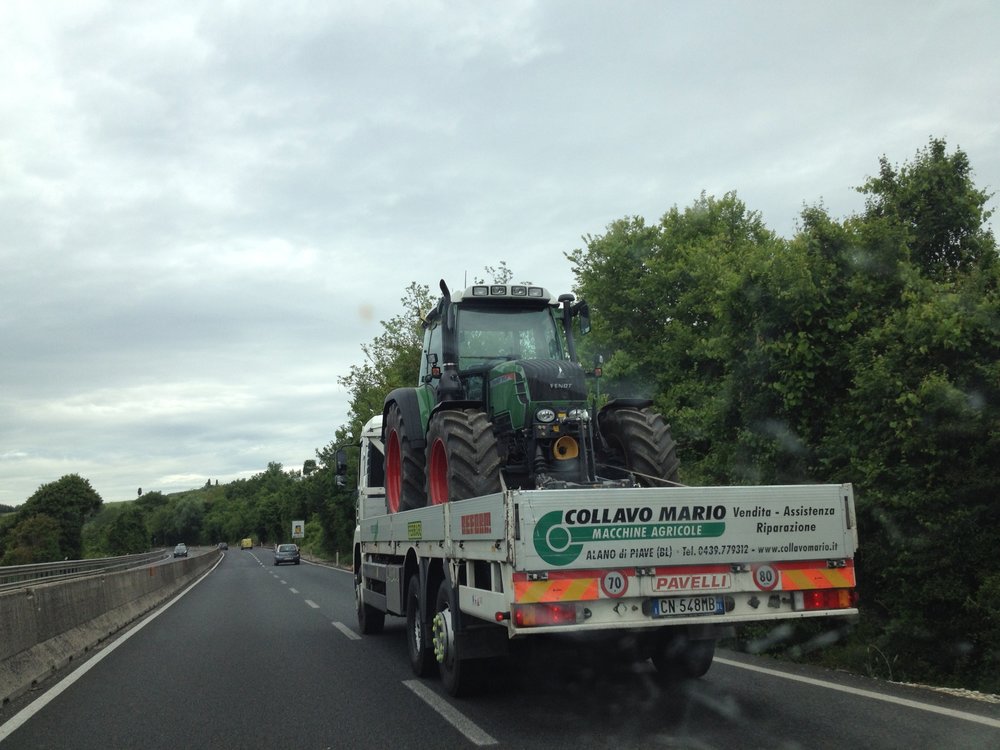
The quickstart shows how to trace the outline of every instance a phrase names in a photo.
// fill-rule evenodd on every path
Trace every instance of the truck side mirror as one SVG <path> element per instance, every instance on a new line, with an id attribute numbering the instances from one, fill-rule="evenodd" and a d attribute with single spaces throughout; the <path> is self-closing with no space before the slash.
<path id="1" fill-rule="evenodd" d="M 339 449 L 336 453 L 336 474 L 339 478 L 347 474 L 347 455 L 345 449 Z"/>
<path id="2" fill-rule="evenodd" d="M 579 318 L 580 331 L 581 335 L 588 334 L 591 330 L 591 324 L 589 310 L 589 305 L 584 301 L 582 300 L 574 306 L 574 312 Z"/>

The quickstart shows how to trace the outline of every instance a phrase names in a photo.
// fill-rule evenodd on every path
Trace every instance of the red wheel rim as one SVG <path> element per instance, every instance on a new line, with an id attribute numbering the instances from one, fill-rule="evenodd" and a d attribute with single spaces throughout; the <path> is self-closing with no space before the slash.
<path id="1" fill-rule="evenodd" d="M 389 513 L 394 513 L 399 511 L 402 483 L 401 451 L 399 437 L 397 431 L 392 431 L 389 437 L 386 455 L 386 494 Z"/>
<path id="2" fill-rule="evenodd" d="M 429 486 L 432 505 L 444 504 L 449 501 L 448 473 L 448 459 L 443 440 L 437 439 L 432 446 L 429 467 Z"/>

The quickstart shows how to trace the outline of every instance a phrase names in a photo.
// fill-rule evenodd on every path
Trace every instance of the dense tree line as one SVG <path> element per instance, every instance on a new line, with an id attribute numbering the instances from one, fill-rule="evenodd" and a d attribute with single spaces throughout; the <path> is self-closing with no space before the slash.
<path id="1" fill-rule="evenodd" d="M 898 170 L 882 158 L 879 173 L 860 188 L 867 198 L 863 213 L 838 222 L 820 206 L 805 208 L 795 237 L 780 240 L 733 195 L 702 197 L 686 210 L 670 209 L 655 226 L 636 218 L 619 220 L 570 255 L 581 292 L 594 310 L 594 333 L 587 345 L 606 356 L 604 388 L 620 394 L 644 392 L 671 418 L 682 456 L 682 478 L 690 484 L 853 482 L 859 510 L 861 625 L 841 651 L 856 666 L 901 679 L 930 679 L 1000 690 L 1000 577 L 993 559 L 1000 540 L 1000 269 L 986 205 L 990 196 L 974 186 L 967 156 L 936 139 Z"/>
<path id="2" fill-rule="evenodd" d="M 43 487 L 14 513 L 5 516 L 0 531 L 0 564 L 9 565 L 131 554 L 184 542 L 190 545 L 210 545 L 251 537 L 258 543 L 270 544 L 290 540 L 292 520 L 306 520 L 305 536 L 300 545 L 316 553 L 332 557 L 349 555 L 353 531 L 353 498 L 333 468 L 319 467 L 315 460 L 308 460 L 301 471 L 285 471 L 280 463 L 271 462 L 266 470 L 249 478 L 168 495 L 153 490 L 133 501 L 104 504 L 87 481 L 73 474 Z"/>

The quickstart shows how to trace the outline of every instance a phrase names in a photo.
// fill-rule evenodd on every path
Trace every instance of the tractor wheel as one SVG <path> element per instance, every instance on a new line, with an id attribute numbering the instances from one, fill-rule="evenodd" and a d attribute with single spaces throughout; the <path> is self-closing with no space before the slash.
<path id="1" fill-rule="evenodd" d="M 386 444 L 385 449 L 385 476 L 387 508 L 390 513 L 422 507 L 426 502 L 424 492 L 424 458 L 423 451 L 412 446 L 413 440 L 420 432 L 422 426 L 405 424 L 402 412 L 398 405 L 393 401 L 386 410 L 385 427 Z"/>
<path id="2" fill-rule="evenodd" d="M 500 492 L 500 460 L 492 427 L 485 414 L 473 409 L 438 412 L 431 420 L 427 436 L 428 455 L 427 494 L 432 505 Z"/>
<path id="3" fill-rule="evenodd" d="M 616 408 L 603 411 L 599 414 L 599 426 L 609 450 L 601 456 L 604 472 L 620 477 L 635 471 L 634 478 L 641 486 L 662 486 L 666 484 L 677 484 L 679 461 L 676 454 L 676 445 L 662 415 L 652 409 Z"/>

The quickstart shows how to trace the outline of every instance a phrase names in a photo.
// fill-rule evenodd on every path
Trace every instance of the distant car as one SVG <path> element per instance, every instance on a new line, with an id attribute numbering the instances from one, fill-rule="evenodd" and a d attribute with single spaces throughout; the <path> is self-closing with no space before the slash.
<path id="1" fill-rule="evenodd" d="M 221 550 L 228 550 L 229 546 L 228 547 L 228 543 L 223 541 L 218 544 L 218 549 Z"/>
<path id="2" fill-rule="evenodd" d="M 182 557 L 188 557 L 188 549 L 184 543 L 180 543 L 175 546 L 173 553 L 173 558 Z"/>
<path id="3" fill-rule="evenodd" d="M 294 544 L 280 544 L 275 548 L 274 555 L 274 565 L 278 565 L 282 563 L 289 563 L 300 564 L 300 553 L 298 547 Z"/>
<path id="4" fill-rule="evenodd" d="M 243 538 L 240 543 L 240 547 L 241 551 L 245 549 L 253 549 L 253 542 L 252 538 Z"/>

